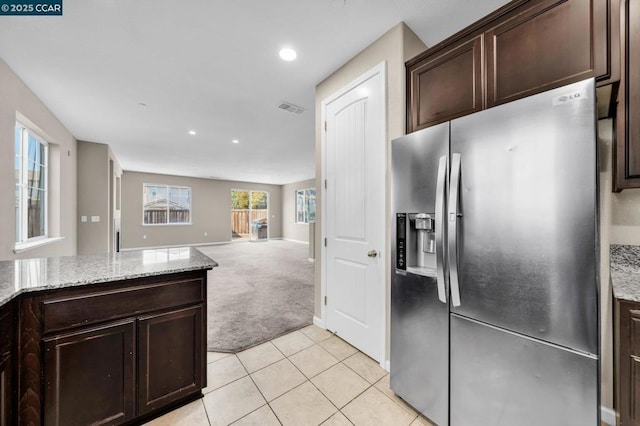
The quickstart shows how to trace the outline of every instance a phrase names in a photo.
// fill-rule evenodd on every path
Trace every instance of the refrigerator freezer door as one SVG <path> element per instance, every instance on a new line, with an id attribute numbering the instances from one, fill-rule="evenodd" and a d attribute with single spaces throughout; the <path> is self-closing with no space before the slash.
<path id="1" fill-rule="evenodd" d="M 458 244 L 458 273 L 461 305 L 452 309 L 455 313 L 503 328 L 588 353 L 598 354 L 597 221 L 597 183 L 595 89 L 593 80 L 587 80 L 451 121 L 451 152 L 461 154 L 460 202 L 457 234 Z"/>
<path id="2" fill-rule="evenodd" d="M 449 312 L 448 305 L 441 303 L 438 297 L 436 278 L 416 275 L 409 273 L 405 276 L 392 272 L 391 295 L 392 304 L 391 309 L 391 389 L 420 412 L 438 425 L 448 425 L 448 404 Z"/>
<path id="3" fill-rule="evenodd" d="M 437 268 L 422 269 L 423 276 L 400 270 L 396 273 L 396 233 L 399 229 L 410 230 L 408 216 L 406 226 L 392 226 L 391 301 L 390 361 L 391 365 L 391 389 L 438 425 L 448 425 L 449 305 L 441 301 L 438 294 Z M 449 142 L 449 122 L 401 137 L 392 142 L 392 178 L 393 210 L 392 217 L 397 218 L 398 214 L 435 213 L 435 226 L 439 239 L 445 238 L 440 232 L 446 200 L 441 200 L 439 206 L 442 211 L 436 211 L 436 196 L 440 159 L 448 154 Z M 441 176 L 445 180 L 439 192 L 445 198 L 446 173 L 448 165 L 445 157 L 444 170 L 440 168 Z M 435 250 L 444 250 L 441 240 Z M 445 253 L 440 252 L 438 258 L 445 261 Z M 413 246 L 406 246 L 404 250 L 415 250 Z"/>
<path id="4" fill-rule="evenodd" d="M 449 142 L 449 122 L 438 125 L 412 133 L 392 141 L 392 166 L 393 204 L 395 212 L 417 213 L 422 212 L 435 212 L 436 188 L 439 158 L 448 154 Z"/>
<path id="5" fill-rule="evenodd" d="M 598 381 L 598 362 L 595 357 L 582 354 L 452 315 L 451 322 L 451 426 L 475 426 L 480 425 L 503 426 L 528 426 L 551 425 L 576 426 L 599 426 Z"/>

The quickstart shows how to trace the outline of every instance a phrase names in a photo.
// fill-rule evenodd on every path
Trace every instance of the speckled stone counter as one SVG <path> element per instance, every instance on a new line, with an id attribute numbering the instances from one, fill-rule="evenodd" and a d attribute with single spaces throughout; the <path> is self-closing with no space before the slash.
<path id="1" fill-rule="evenodd" d="M 77 286 L 83 286 L 100 283 L 204 269 L 211 269 L 218 264 L 195 248 L 187 247 L 183 248 L 153 249 L 108 254 L 25 259 L 13 261 L 0 261 L 0 307 L 20 294 L 25 292 L 49 290 Z"/>
<path id="2" fill-rule="evenodd" d="M 610 245 L 610 268 L 613 293 L 616 298 L 629 301 L 640 302 L 640 246 L 630 245 Z"/>

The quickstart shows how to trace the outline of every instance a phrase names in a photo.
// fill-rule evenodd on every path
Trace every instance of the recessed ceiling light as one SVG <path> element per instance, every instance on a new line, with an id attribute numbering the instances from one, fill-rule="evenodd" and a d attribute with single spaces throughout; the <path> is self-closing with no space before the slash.
<path id="1" fill-rule="evenodd" d="M 191 129 L 188 133 L 190 134 L 188 135 L 196 135 L 196 131 L 192 130 Z"/>
<path id="2" fill-rule="evenodd" d="M 281 58 L 282 59 L 286 61 L 292 61 L 296 59 L 297 55 L 296 51 L 290 48 L 284 48 L 280 50 L 279 54 Z"/>
<path id="3" fill-rule="evenodd" d="M 235 139 L 231 141 L 233 142 L 231 143 L 238 144 L 239 142 L 239 140 Z"/>

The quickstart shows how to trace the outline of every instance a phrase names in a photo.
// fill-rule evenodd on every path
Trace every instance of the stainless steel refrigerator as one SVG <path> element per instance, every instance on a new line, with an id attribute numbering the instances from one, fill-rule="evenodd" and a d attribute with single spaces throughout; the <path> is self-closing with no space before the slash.
<path id="1" fill-rule="evenodd" d="M 391 389 L 439 426 L 542 425 L 599 425 L 599 287 L 598 186 L 595 81 L 586 80 L 408 134 L 392 142 L 392 207 L 395 223 L 392 232 L 391 303 Z"/>

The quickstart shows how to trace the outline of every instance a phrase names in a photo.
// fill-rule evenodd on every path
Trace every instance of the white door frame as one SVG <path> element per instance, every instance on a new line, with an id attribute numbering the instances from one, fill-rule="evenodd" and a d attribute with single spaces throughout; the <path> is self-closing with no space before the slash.
<path id="1" fill-rule="evenodd" d="M 382 83 L 384 87 L 382 99 L 383 107 L 381 108 L 383 112 L 382 123 L 383 143 L 387 144 L 388 140 L 387 133 L 387 103 L 386 60 L 380 63 L 331 95 L 321 101 L 321 158 L 322 162 L 321 175 L 321 216 L 320 220 L 321 232 L 321 248 L 322 252 L 320 268 L 321 274 L 321 319 L 319 324 L 326 329 L 327 321 L 327 308 L 324 302 L 327 292 L 327 279 L 326 275 L 327 259 L 327 248 L 324 242 L 326 236 L 327 200 L 325 183 L 327 174 L 326 142 L 326 132 L 323 124 L 326 120 L 327 105 L 376 75 L 380 74 Z M 380 335 L 380 339 L 382 351 L 380 365 L 386 369 L 386 331 L 388 320 L 386 314 L 387 299 L 386 284 L 386 277 L 388 265 L 387 249 L 383 249 L 381 254 L 383 265 L 379 281 L 380 285 L 379 291 L 382 295 L 382 299 L 380 315 L 384 318 Z M 386 187 L 383 188 L 385 204 L 383 239 L 386 245 L 387 207 L 387 196 Z M 386 157 L 389 150 L 384 146 L 385 164 L 389 163 Z M 386 182 L 386 170 L 382 170 L 385 175 Z"/>

